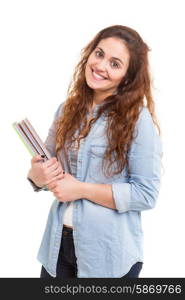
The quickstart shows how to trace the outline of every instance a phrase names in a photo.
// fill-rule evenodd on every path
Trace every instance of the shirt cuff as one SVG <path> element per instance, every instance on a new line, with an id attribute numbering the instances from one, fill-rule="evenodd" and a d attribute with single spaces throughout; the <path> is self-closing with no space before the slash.
<path id="1" fill-rule="evenodd" d="M 28 180 L 32 186 L 35 192 L 38 192 L 43 190 L 48 191 L 48 188 L 46 186 L 42 187 L 38 187 L 31 179 L 27 177 Z"/>
<path id="2" fill-rule="evenodd" d="M 113 183 L 112 185 L 112 189 L 113 197 L 115 202 L 116 208 L 120 214 L 121 213 L 128 211 L 129 207 L 130 200 L 131 194 L 131 185 L 128 183 Z"/>

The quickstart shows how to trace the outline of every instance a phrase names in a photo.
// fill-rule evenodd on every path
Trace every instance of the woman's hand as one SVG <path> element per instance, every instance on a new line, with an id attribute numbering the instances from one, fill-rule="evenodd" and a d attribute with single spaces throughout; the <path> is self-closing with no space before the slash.
<path id="1" fill-rule="evenodd" d="M 52 157 L 52 158 L 44 162 L 43 161 L 40 155 L 36 155 L 38 156 L 33 157 L 31 161 L 31 168 L 28 174 L 28 177 L 33 180 L 33 181 L 37 186 L 41 187 L 47 185 L 52 182 L 63 178 L 64 176 L 62 167 L 59 161 L 57 161 L 56 157 Z"/>
<path id="2" fill-rule="evenodd" d="M 71 175 L 67 173 L 65 173 L 63 179 L 62 179 L 55 181 L 47 185 L 48 188 L 55 196 L 60 202 L 65 202 L 78 200 L 78 199 L 82 198 L 82 188 L 83 182 L 81 182 Z"/>

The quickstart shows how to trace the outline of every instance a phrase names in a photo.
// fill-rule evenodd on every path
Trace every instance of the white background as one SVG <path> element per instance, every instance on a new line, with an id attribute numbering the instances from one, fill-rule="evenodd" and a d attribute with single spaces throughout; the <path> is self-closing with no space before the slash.
<path id="1" fill-rule="evenodd" d="M 140 277 L 185 277 L 185 244 L 184 239 L 185 219 L 184 170 L 185 166 L 184 151 L 184 126 L 185 120 L 184 107 L 184 76 L 185 64 L 184 55 L 185 51 L 184 32 L 185 27 L 183 1 L 178 0 L 174 1 L 136 1 L 113 0 L 73 1 L 21 0 L 13 1 L 5 0 L 0 2 L 0 104 L 1 163 L 0 231 L 0 277 L 39 277 L 41 264 L 36 260 L 37 253 L 45 227 L 49 209 L 54 197 L 52 193 L 46 192 L 34 193 L 26 178 L 30 165 L 31 156 L 23 145 L 12 127 L 12 123 L 28 117 L 44 141 L 53 118 L 54 114 L 60 103 L 65 100 L 67 89 L 81 50 L 94 36 L 100 30 L 108 26 L 118 24 L 129 26 L 138 31 L 150 48 L 150 62 L 153 81 L 156 109 L 162 132 L 163 148 L 164 153 L 163 162 L 164 169 L 160 193 L 156 207 L 152 210 L 143 212 L 143 229 L 145 234 L 144 251 L 144 265 Z"/>

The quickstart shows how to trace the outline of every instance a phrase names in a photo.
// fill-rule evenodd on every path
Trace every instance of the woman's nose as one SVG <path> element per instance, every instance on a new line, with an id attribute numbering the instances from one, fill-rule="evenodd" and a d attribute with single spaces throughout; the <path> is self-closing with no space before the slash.
<path id="1" fill-rule="evenodd" d="M 97 71 L 106 71 L 107 67 L 107 61 L 103 59 L 96 64 Z"/>

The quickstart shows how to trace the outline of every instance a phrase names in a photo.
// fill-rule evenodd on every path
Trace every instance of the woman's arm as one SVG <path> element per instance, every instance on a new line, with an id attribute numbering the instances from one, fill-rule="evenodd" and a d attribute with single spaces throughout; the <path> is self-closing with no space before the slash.
<path id="1" fill-rule="evenodd" d="M 157 132 L 155 127 L 150 113 L 148 108 L 144 107 L 140 114 L 137 124 L 136 129 L 137 136 L 132 144 L 131 148 L 128 154 L 128 158 L 130 170 L 130 173 L 128 178 L 128 182 L 121 183 L 121 182 L 112 184 L 113 198 L 114 198 L 116 207 L 119 213 L 123 213 L 130 210 L 141 211 L 153 208 L 155 206 L 158 196 L 160 187 L 161 173 L 162 144 L 160 137 Z"/>
<path id="2" fill-rule="evenodd" d="M 55 112 L 53 121 L 49 129 L 47 137 L 44 143 L 47 149 L 53 158 L 54 157 L 56 156 L 55 149 L 56 145 L 55 138 L 55 122 L 59 116 L 62 108 L 63 107 L 63 103 L 61 104 L 60 104 L 56 112 Z M 48 191 L 48 187 L 47 186 L 43 186 L 41 187 L 36 185 L 32 177 L 32 173 L 31 169 L 30 169 L 27 176 L 27 179 L 31 185 L 35 192 L 43 191 Z"/>
<path id="3" fill-rule="evenodd" d="M 115 200 L 114 202 L 112 191 L 112 186 L 108 184 L 95 184 L 91 183 L 81 182 L 81 198 L 84 198 L 89 200 L 100 205 L 113 209 L 116 209 Z"/>
<path id="4" fill-rule="evenodd" d="M 109 208 L 116 209 L 119 213 L 123 213 L 129 210 L 133 210 L 140 211 L 152 208 L 154 207 L 158 196 L 160 184 L 161 163 L 162 151 L 162 146 L 160 138 L 157 133 L 150 114 L 147 108 L 143 108 L 137 124 L 137 136 L 131 147 L 129 153 L 129 157 L 130 174 L 127 182 L 121 183 L 104 184 L 82 183 L 81 188 L 82 198 L 84 198 Z"/>
<path id="5" fill-rule="evenodd" d="M 60 201 L 63 202 L 74 201 L 80 199 L 85 199 L 89 200 L 98 204 L 109 208 L 116 209 L 116 208 L 113 197 L 112 196 L 112 190 L 111 185 L 105 184 L 97 184 L 82 182 L 78 180 L 67 172 L 62 180 L 55 181 L 49 184 L 48 185 L 49 190 L 54 193 L 55 197 Z"/>

